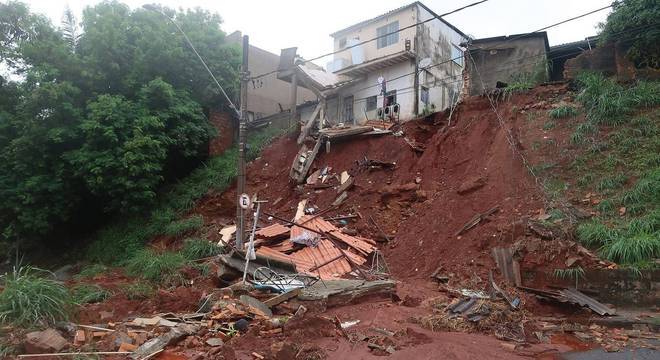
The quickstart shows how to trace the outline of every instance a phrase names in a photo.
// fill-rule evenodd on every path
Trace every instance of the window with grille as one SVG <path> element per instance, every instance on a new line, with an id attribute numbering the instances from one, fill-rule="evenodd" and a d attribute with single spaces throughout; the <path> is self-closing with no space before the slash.
<path id="1" fill-rule="evenodd" d="M 399 25 L 398 21 L 396 21 L 381 27 L 377 28 L 377 37 L 378 35 L 377 44 L 378 49 L 386 47 L 397 43 L 399 39 L 399 35 L 398 31 L 399 29 Z M 390 34 L 386 36 L 386 34 Z"/>

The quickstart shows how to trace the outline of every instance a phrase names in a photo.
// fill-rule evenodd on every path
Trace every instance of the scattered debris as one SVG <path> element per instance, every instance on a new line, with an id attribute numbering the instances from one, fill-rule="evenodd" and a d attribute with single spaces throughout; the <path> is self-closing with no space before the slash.
<path id="1" fill-rule="evenodd" d="M 566 289 L 558 291 L 550 291 L 525 287 L 519 287 L 523 290 L 535 294 L 538 298 L 546 300 L 555 301 L 562 303 L 570 303 L 588 307 L 589 309 L 602 316 L 607 315 L 616 315 L 616 310 L 609 307 L 584 294 L 576 289 Z"/>
<path id="2" fill-rule="evenodd" d="M 146 342 L 136 349 L 134 353 L 130 357 L 133 359 L 140 359 L 150 355 L 156 352 L 162 351 L 166 346 L 171 345 L 179 341 L 184 337 L 194 334 L 199 330 L 199 326 L 187 324 L 181 324 L 173 328 L 168 332 L 162 335 L 152 339 Z"/>

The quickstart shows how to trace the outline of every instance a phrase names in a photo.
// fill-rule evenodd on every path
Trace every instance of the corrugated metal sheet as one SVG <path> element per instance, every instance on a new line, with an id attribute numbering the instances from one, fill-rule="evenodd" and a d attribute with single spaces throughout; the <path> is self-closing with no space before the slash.
<path id="1" fill-rule="evenodd" d="M 558 291 L 562 295 L 569 300 L 568 301 L 578 304 L 582 306 L 586 306 L 592 310 L 600 315 L 616 315 L 616 310 L 609 307 L 586 295 L 576 289 L 571 288 Z"/>

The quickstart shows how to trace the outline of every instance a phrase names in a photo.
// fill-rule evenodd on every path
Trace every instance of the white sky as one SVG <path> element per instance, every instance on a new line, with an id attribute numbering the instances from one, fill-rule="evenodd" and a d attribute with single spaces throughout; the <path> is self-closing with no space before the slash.
<path id="1" fill-rule="evenodd" d="M 238 30 L 250 36 L 251 44 L 278 54 L 281 48 L 297 46 L 299 54 L 308 59 L 332 51 L 330 33 L 412 2 L 412 0 L 380 0 L 376 1 L 342 0 L 215 0 L 190 0 L 186 1 L 166 0 L 122 0 L 132 8 L 138 7 L 146 3 L 160 3 L 169 7 L 201 7 L 219 13 L 224 20 L 223 30 L 228 33 Z M 487 2 L 448 16 L 445 19 L 467 34 L 478 38 L 530 32 L 540 28 L 610 4 L 611 0 L 490 0 Z M 596 34 L 596 25 L 605 19 L 609 9 L 548 30 L 550 45 L 574 41 Z M 47 14 L 55 24 L 59 25 L 64 7 L 68 4 L 79 18 L 83 8 L 100 0 L 23 0 L 30 4 L 32 11 Z M 476 0 L 425 0 L 424 4 L 439 14 L 450 11 L 471 3 Z M 324 58 L 319 64 L 326 64 Z"/>

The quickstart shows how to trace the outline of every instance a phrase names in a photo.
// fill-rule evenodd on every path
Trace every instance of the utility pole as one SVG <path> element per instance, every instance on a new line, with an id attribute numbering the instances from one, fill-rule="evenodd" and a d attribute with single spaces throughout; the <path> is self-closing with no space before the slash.
<path id="1" fill-rule="evenodd" d="M 249 37 L 244 34 L 242 48 L 242 62 L 240 74 L 241 81 L 240 92 L 240 109 L 239 132 L 238 155 L 238 171 L 236 205 L 237 206 L 236 237 L 236 247 L 243 251 L 243 242 L 245 225 L 244 212 L 239 200 L 241 195 L 245 192 L 246 175 L 245 164 L 246 140 L 247 106 L 247 85 L 249 77 L 248 63 L 249 43 Z"/>
<path id="2" fill-rule="evenodd" d="M 291 113 L 289 124 L 289 128 L 293 126 L 296 122 L 297 114 L 297 76 L 295 70 L 294 70 L 292 75 L 290 99 L 290 115 Z"/>

